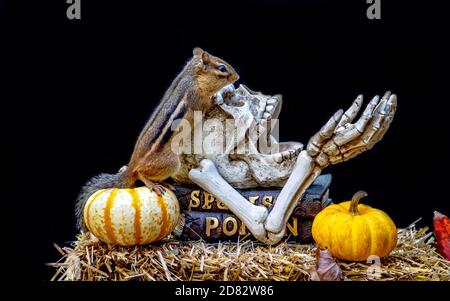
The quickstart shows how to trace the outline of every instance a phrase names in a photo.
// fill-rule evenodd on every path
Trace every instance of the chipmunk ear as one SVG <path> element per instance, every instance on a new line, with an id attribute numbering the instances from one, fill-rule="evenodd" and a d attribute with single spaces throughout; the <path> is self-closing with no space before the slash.
<path id="1" fill-rule="evenodd" d="M 194 56 L 198 56 L 202 58 L 202 61 L 204 65 L 208 64 L 210 61 L 210 57 L 209 53 L 198 47 L 195 47 L 193 50 L 193 54 Z"/>
<path id="2" fill-rule="evenodd" d="M 200 47 L 195 47 L 193 50 L 193 55 L 196 56 L 202 56 L 203 52 L 204 52 L 203 49 L 199 48 Z"/>
<path id="3" fill-rule="evenodd" d="M 202 60 L 204 65 L 207 65 L 210 61 L 210 56 L 208 52 L 204 51 L 203 50 L 202 56 Z"/>

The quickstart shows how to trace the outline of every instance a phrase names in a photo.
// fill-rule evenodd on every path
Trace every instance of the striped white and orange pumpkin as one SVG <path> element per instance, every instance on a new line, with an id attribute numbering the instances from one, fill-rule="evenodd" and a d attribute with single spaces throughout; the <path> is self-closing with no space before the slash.
<path id="1" fill-rule="evenodd" d="M 84 208 L 84 221 L 89 231 L 102 241 L 116 245 L 129 246 L 146 244 L 160 240 L 170 234 L 177 224 L 180 214 L 180 210 L 178 200 L 172 191 L 168 190 L 160 197 L 146 187 L 139 187 L 130 189 L 120 189 L 116 188 L 99 190 L 88 199 Z"/>

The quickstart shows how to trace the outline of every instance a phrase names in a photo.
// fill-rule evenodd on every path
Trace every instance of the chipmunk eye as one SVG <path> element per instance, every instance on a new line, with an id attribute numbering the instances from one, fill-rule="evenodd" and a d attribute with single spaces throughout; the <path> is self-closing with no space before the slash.
<path id="1" fill-rule="evenodd" d="M 222 65 L 218 65 L 217 68 L 218 70 L 225 73 L 226 71 L 227 73 L 227 67 L 226 69 L 225 65 L 221 64 Z"/>

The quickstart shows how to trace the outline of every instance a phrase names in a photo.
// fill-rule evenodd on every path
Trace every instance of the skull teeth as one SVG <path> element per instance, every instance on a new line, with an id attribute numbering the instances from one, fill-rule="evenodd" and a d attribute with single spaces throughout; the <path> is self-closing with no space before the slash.
<path id="1" fill-rule="evenodd" d="M 294 159 L 297 157 L 301 150 L 300 148 L 292 149 L 288 150 L 278 153 L 273 154 L 272 157 L 275 162 L 279 164 L 285 161 Z"/>
<path id="2" fill-rule="evenodd" d="M 273 155 L 273 158 L 276 163 L 280 163 L 283 162 L 284 158 L 283 160 L 283 157 L 281 153 L 277 153 Z"/>
<path id="3" fill-rule="evenodd" d="M 269 119 L 271 116 L 271 114 L 267 112 L 264 112 L 263 117 L 265 119 Z"/>
<path id="4" fill-rule="evenodd" d="M 272 98 L 268 100 L 267 101 L 267 105 L 273 105 L 278 101 L 276 99 Z"/>
<path id="5" fill-rule="evenodd" d="M 257 130 L 258 128 L 258 133 L 261 134 L 265 132 L 266 131 L 266 127 L 265 124 L 259 124 Z"/>
<path id="6" fill-rule="evenodd" d="M 300 152 L 300 150 L 298 149 L 293 149 L 289 150 L 282 153 L 286 153 L 287 154 L 283 155 L 287 157 L 286 161 L 288 159 L 293 159 L 297 157 L 297 156 Z"/>
<path id="7" fill-rule="evenodd" d="M 266 112 L 272 113 L 274 109 L 274 106 L 272 105 L 267 105 L 265 109 Z"/>

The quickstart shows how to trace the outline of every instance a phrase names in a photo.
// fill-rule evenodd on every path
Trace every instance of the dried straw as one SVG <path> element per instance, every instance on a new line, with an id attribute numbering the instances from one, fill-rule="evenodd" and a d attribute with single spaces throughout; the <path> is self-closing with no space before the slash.
<path id="1" fill-rule="evenodd" d="M 158 244 L 132 247 L 113 246 L 101 242 L 90 233 L 81 233 L 71 247 L 61 247 L 54 245 L 63 256 L 57 263 L 48 264 L 57 270 L 51 280 L 90 280 L 94 281 L 115 280 L 148 280 L 152 281 L 163 280 L 310 280 L 310 271 L 315 267 L 315 245 L 301 245 L 284 242 L 272 247 L 247 240 L 243 242 L 210 244 L 201 241 L 191 242 L 182 242 L 169 239 Z M 398 246 L 388 257 L 381 259 L 380 264 L 337 261 L 346 280 L 450 280 L 450 262 L 437 253 L 432 244 L 433 240 L 432 233 L 428 233 L 428 228 L 416 229 L 413 224 L 407 228 L 399 230 Z"/>

